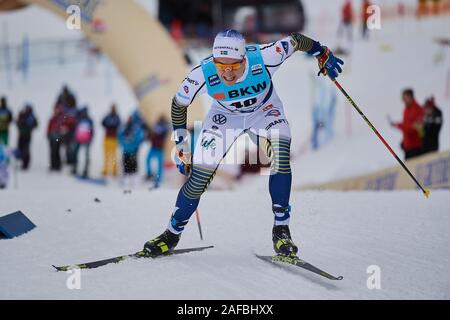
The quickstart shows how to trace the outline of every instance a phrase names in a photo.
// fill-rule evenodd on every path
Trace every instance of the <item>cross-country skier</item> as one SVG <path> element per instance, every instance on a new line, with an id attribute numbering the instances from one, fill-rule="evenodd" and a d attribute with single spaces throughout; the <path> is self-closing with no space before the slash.
<path id="1" fill-rule="evenodd" d="M 234 142 L 241 134 L 248 133 L 253 140 L 259 139 L 271 161 L 271 174 L 269 180 L 269 188 L 274 216 L 274 223 L 272 235 L 275 253 L 282 255 L 296 255 L 298 248 L 292 240 L 288 226 L 291 208 L 289 204 L 292 178 L 290 164 L 290 154 L 291 134 L 281 101 L 275 91 L 272 81 L 273 75 L 287 58 L 298 50 L 317 57 L 320 71 L 334 80 L 342 70 L 343 61 L 335 57 L 328 48 L 300 33 L 293 33 L 289 36 L 273 43 L 261 45 L 246 45 L 246 41 L 240 33 L 232 29 L 218 33 L 214 41 L 212 55 L 193 68 L 181 84 L 172 101 L 171 112 L 178 154 L 177 165 L 178 169 L 189 178 L 179 191 L 175 207 L 167 229 L 159 236 L 145 243 L 144 252 L 150 256 L 158 256 L 172 249 L 178 244 L 183 229 L 198 206 L 200 198 L 213 178 L 220 162 Z M 187 108 L 197 96 L 207 93 L 214 100 L 204 123 L 192 156 L 190 150 L 190 141 L 186 130 Z"/>

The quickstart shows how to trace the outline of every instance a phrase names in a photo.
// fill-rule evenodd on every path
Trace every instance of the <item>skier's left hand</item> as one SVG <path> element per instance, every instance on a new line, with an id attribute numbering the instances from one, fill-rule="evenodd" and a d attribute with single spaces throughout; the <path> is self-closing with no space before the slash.
<path id="1" fill-rule="evenodd" d="M 331 80 L 335 80 L 342 71 L 342 69 L 341 65 L 345 63 L 340 59 L 334 56 L 330 49 L 325 46 L 323 46 L 324 51 L 321 55 L 317 57 L 320 71 L 319 74 L 322 73 L 329 76 Z"/>

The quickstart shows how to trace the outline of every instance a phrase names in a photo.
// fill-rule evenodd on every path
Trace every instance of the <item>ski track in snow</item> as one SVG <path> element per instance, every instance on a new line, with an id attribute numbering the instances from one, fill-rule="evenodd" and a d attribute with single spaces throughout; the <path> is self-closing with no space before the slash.
<path id="1" fill-rule="evenodd" d="M 199 207 L 205 240 L 200 242 L 195 219 L 191 219 L 179 244 L 179 248 L 213 244 L 215 248 L 204 251 L 154 260 L 134 260 L 90 270 L 81 270 L 81 290 L 68 290 L 66 284 L 69 274 L 55 271 L 51 266 L 85 262 L 138 251 L 145 241 L 161 233 L 167 224 L 177 194 L 175 190 L 162 189 L 154 191 L 137 190 L 129 195 L 123 194 L 121 190 L 94 186 L 79 188 L 83 183 L 58 176 L 49 176 L 46 183 L 60 187 L 37 190 L 8 190 L 2 193 L 2 212 L 11 212 L 20 209 L 37 225 L 36 229 L 14 240 L 0 240 L 0 251 L 3 257 L 0 266 L 0 298 L 75 299 L 111 298 L 122 299 L 407 299 L 450 299 L 450 278 L 446 267 L 450 262 L 448 231 L 450 227 L 448 191 L 435 191 L 427 201 L 416 191 L 390 193 L 386 192 L 294 192 L 291 197 L 293 209 L 291 228 L 294 239 L 300 246 L 300 257 L 332 274 L 345 276 L 343 281 L 329 281 L 302 269 L 283 270 L 259 260 L 252 253 L 272 254 L 271 229 L 273 219 L 267 192 L 251 191 L 208 191 L 203 198 Z M 371 264 L 381 267 L 381 290 L 369 290 L 366 285 L 368 268 Z M 251 197 L 252 202 L 239 201 Z"/>

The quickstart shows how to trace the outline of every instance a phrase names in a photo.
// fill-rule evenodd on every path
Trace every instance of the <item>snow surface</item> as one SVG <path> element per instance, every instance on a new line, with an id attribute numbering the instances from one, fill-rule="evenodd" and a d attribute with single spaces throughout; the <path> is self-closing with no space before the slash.
<path id="1" fill-rule="evenodd" d="M 65 286 L 70 274 L 55 271 L 51 266 L 85 262 L 133 252 L 140 248 L 144 242 L 162 232 L 168 221 L 176 194 L 175 190 L 135 191 L 131 194 L 124 194 L 119 190 L 90 186 L 55 175 L 34 178 L 45 178 L 47 188 L 16 191 L 8 190 L 2 193 L 2 212 L 10 212 L 20 209 L 37 225 L 36 229 L 18 238 L 0 241 L 0 299 L 55 299 L 291 299 L 450 299 L 450 278 L 448 274 L 450 237 L 449 192 L 435 191 L 427 201 L 416 192 L 294 192 L 292 196 L 293 216 L 291 220 L 291 230 L 303 258 L 333 274 L 345 276 L 343 281 L 333 282 L 302 270 L 283 271 L 258 259 L 252 253 L 272 254 L 271 234 L 272 218 L 268 193 L 253 190 L 237 191 L 210 191 L 205 194 L 199 208 L 205 241 L 200 241 L 194 217 L 189 223 L 179 244 L 179 248 L 213 244 L 215 248 L 200 252 L 154 260 L 135 260 L 91 270 L 81 270 L 81 290 L 70 290 Z M 369 290 L 366 285 L 368 277 L 367 268 L 372 265 L 380 266 L 381 273 L 381 290 Z"/>
<path id="2" fill-rule="evenodd" d="M 214 249 L 165 259 L 132 261 L 82 272 L 82 290 L 68 290 L 66 284 L 69 274 L 55 272 L 51 265 L 78 263 L 129 253 L 140 249 L 144 242 L 163 232 L 172 211 L 178 189 L 170 187 L 176 173 L 169 171 L 164 188 L 149 192 L 141 182 L 132 194 L 125 195 L 113 180 L 105 188 L 76 181 L 66 173 L 58 175 L 47 173 L 48 152 L 45 129 L 57 93 L 64 82 L 74 89 L 81 105 L 89 104 L 94 119 L 98 123 L 113 101 L 118 102 L 120 114 L 124 117 L 136 107 L 136 101 L 126 83 L 115 68 L 102 59 L 89 76 L 84 62 L 60 66 L 31 66 L 30 76 L 25 82 L 18 73 L 13 73 L 13 87 L 8 86 L 5 70 L 0 71 L 0 94 L 6 92 L 16 115 L 25 101 L 33 101 L 41 124 L 33 138 L 33 156 L 31 172 L 17 174 L 18 188 L 14 188 L 13 178 L 9 189 L 0 191 L 0 214 L 21 210 L 37 225 L 36 229 L 16 239 L 0 241 L 0 298 L 73 299 L 115 298 L 124 299 L 408 299 L 450 299 L 450 277 L 446 271 L 450 261 L 450 191 L 433 191 L 428 201 L 418 191 L 398 192 L 293 192 L 291 230 L 304 259 L 333 274 L 345 276 L 341 282 L 331 282 L 303 270 L 283 271 L 255 258 L 252 253 L 272 254 L 271 234 L 272 216 L 266 176 L 247 177 L 230 191 L 207 191 L 199 206 L 205 240 L 200 242 L 194 217 L 182 237 L 179 248 L 210 244 L 216 245 Z M 399 94 L 404 87 L 414 86 L 420 103 L 433 92 L 446 120 L 450 118 L 449 101 L 445 100 L 445 84 L 450 63 L 448 49 L 439 63 L 440 48 L 432 39 L 449 35 L 450 18 L 442 18 L 417 21 L 384 22 L 382 30 L 373 32 L 371 41 L 366 43 L 356 37 L 353 57 L 346 60 L 346 72 L 339 80 L 399 155 L 400 133 L 387 126 L 386 115 L 399 119 L 403 109 Z M 284 103 L 293 134 L 293 152 L 297 155 L 292 164 L 294 186 L 356 175 L 395 165 L 395 161 L 362 120 L 340 96 L 337 108 L 335 140 L 321 150 L 298 155 L 308 139 L 311 127 L 310 98 L 311 74 L 316 71 L 315 61 L 296 54 L 286 62 L 275 77 L 275 86 Z M 65 28 L 64 22 L 37 8 L 29 8 L 16 13 L 0 14 L 0 27 L 7 21 L 10 43 L 19 43 L 25 32 L 29 33 L 30 39 L 80 37 Z M 337 1 L 311 1 L 304 2 L 312 17 L 307 33 L 334 47 L 337 43 L 335 37 Z M 92 175 L 98 176 L 101 166 L 102 130 L 98 126 L 92 153 Z M 370 265 L 381 267 L 381 290 L 369 290 L 366 285 Z M 444 124 L 441 134 L 442 150 L 450 149 L 450 126 Z M 351 136 L 346 125 L 348 109 L 351 119 Z M 17 131 L 13 128 L 11 142 L 15 143 Z M 324 28 L 320 16 L 328 22 Z"/>

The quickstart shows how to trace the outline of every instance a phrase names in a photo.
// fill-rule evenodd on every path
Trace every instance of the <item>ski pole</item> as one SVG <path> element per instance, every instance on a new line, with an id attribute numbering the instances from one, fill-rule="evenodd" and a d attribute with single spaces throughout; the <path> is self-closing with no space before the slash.
<path id="1" fill-rule="evenodd" d="M 332 80 L 337 87 L 347 99 L 351 105 L 352 105 L 378 137 L 403 168 L 422 191 L 425 197 L 428 198 L 431 190 L 424 189 L 422 186 L 406 166 L 403 161 L 399 158 L 386 141 L 361 110 L 353 100 L 343 88 L 337 80 Z"/>
<path id="2" fill-rule="evenodd" d="M 203 241 L 202 231 L 200 222 L 200 218 L 198 209 L 196 209 L 196 219 L 199 231 L 201 241 L 202 239 Z"/>

